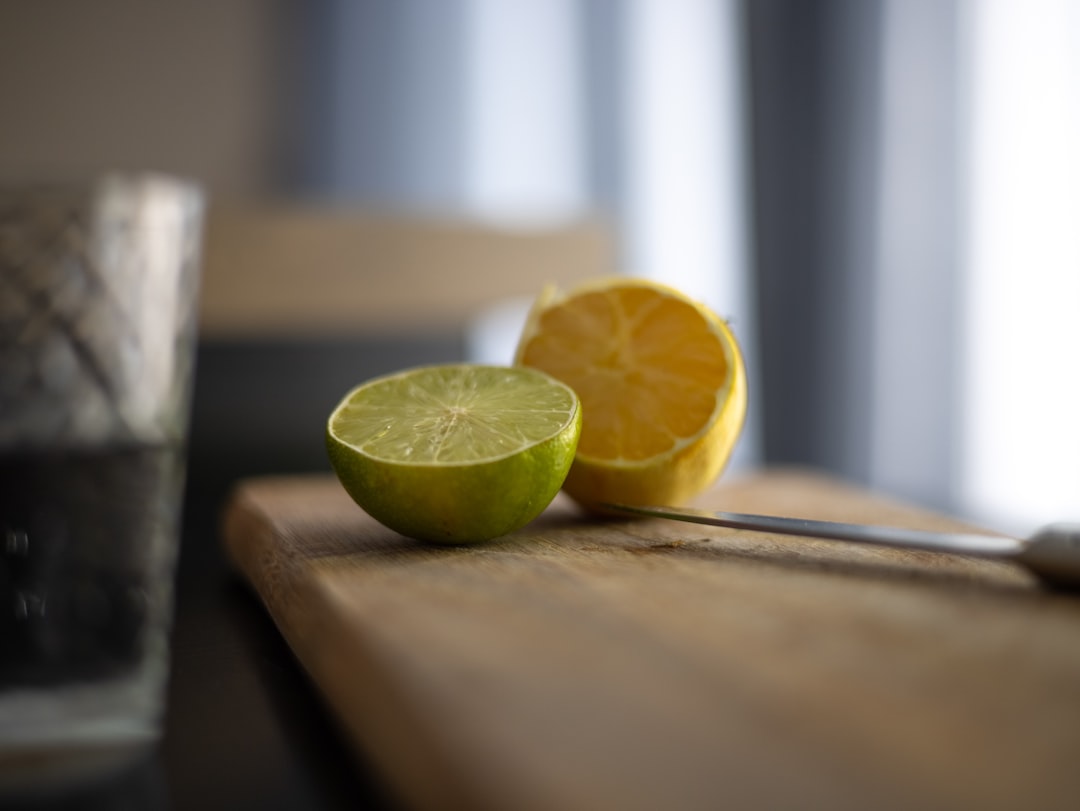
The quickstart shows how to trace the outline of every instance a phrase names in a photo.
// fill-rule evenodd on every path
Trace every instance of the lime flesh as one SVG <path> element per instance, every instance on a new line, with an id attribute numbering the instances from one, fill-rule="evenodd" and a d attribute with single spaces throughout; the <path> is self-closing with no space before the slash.
<path id="1" fill-rule="evenodd" d="M 429 542 L 458 544 L 490 540 L 518 529 L 541 513 L 562 486 L 575 454 L 581 423 L 581 407 L 573 389 L 541 372 L 531 369 L 462 364 L 423 367 L 368 381 L 350 392 L 331 414 L 327 426 L 327 447 L 332 466 L 349 495 L 377 521 L 405 535 Z"/>

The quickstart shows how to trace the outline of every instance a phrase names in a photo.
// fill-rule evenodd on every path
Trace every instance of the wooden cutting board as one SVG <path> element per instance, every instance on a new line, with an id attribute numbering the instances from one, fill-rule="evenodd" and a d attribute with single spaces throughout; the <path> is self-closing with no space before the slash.
<path id="1" fill-rule="evenodd" d="M 1080 597 L 1048 592 L 1011 564 L 649 520 L 603 521 L 587 518 L 561 497 L 532 525 L 499 542 L 470 548 L 432 548 L 380 527 L 350 501 L 332 477 L 258 479 L 240 484 L 227 508 L 224 537 L 233 561 L 248 579 L 358 750 L 380 767 L 409 808 L 504 811 L 679 809 L 1077 808 L 1080 786 Z M 698 501 L 701 506 L 933 529 L 962 528 L 959 524 L 802 471 L 770 471 L 724 482 Z"/>

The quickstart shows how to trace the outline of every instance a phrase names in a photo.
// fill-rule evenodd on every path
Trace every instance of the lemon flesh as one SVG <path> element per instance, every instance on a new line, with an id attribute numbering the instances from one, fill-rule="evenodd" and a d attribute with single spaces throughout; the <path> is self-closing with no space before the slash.
<path id="1" fill-rule="evenodd" d="M 581 406 L 573 389 L 540 371 L 522 368 L 461 364 L 419 367 L 369 381 L 350 391 L 329 416 L 326 438 L 329 457 L 338 478 L 353 500 L 380 523 L 406 536 L 434 543 L 459 544 L 487 541 L 516 530 L 538 516 L 560 490 L 572 463 L 581 430 Z"/>
<path id="2" fill-rule="evenodd" d="M 612 277 L 587 281 L 566 293 L 549 288 L 534 302 L 515 353 L 515 363 L 544 371 L 573 387 L 581 399 L 584 418 L 581 441 L 563 489 L 583 506 L 594 508 L 603 501 L 636 504 L 678 504 L 687 502 L 710 485 L 723 472 L 742 430 L 747 410 L 747 383 L 742 353 L 728 325 L 705 306 L 670 287 L 648 280 Z"/>

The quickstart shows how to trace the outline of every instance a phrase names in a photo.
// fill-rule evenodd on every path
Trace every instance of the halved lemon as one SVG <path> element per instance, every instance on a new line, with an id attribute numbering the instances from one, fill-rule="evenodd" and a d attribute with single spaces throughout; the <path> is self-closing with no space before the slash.
<path id="1" fill-rule="evenodd" d="M 520 528 L 542 512 L 559 490 L 569 470 L 579 438 L 582 412 L 574 390 L 540 371 L 522 368 L 462 364 L 419 367 L 369 381 L 350 391 L 328 418 L 326 441 L 332 466 L 352 499 L 379 522 L 407 536 L 430 542 L 458 544 L 489 540 Z"/>
<path id="2" fill-rule="evenodd" d="M 728 325 L 702 304 L 669 287 L 648 280 L 615 277 L 589 281 L 565 294 L 551 287 L 543 292 L 530 311 L 514 358 L 517 364 L 542 370 L 572 387 L 582 400 L 583 428 L 574 462 L 563 489 L 585 507 L 609 501 L 636 504 L 681 504 L 707 488 L 725 468 L 741 432 L 747 409 L 747 385 L 742 351 Z"/>

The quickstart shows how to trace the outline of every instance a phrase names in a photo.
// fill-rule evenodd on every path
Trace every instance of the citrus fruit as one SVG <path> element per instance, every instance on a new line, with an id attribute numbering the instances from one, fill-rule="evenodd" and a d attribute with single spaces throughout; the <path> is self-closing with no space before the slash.
<path id="1" fill-rule="evenodd" d="M 537 516 L 558 493 L 571 464 L 580 434 L 581 410 L 577 396 L 567 385 L 533 369 L 462 364 L 419 367 L 371 380 L 350 391 L 328 418 L 326 442 L 331 463 L 343 486 L 356 503 L 382 524 L 410 537 L 432 542 L 457 544 L 489 540 L 519 528 Z"/>
<path id="2" fill-rule="evenodd" d="M 634 504 L 681 504 L 709 486 L 723 470 L 741 433 L 747 406 L 747 386 L 742 353 L 728 325 L 703 305 L 669 287 L 646 280 L 616 277 L 589 281 L 567 293 L 547 288 L 531 308 L 514 358 L 517 364 L 540 369 L 570 385 L 582 400 L 583 428 L 575 459 L 563 490 L 586 507 L 611 502 Z"/>

